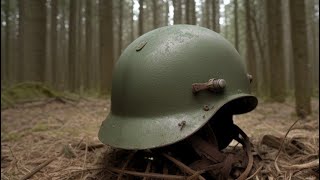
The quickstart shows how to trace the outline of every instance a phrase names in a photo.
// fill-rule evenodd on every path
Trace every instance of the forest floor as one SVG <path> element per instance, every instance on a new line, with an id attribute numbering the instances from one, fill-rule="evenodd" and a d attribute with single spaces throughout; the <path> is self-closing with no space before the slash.
<path id="1" fill-rule="evenodd" d="M 6 180 L 22 179 L 33 173 L 36 173 L 29 179 L 106 179 L 108 172 L 103 172 L 93 168 L 103 161 L 111 150 L 109 146 L 101 146 L 100 142 L 97 137 L 97 134 L 102 121 L 105 119 L 110 109 L 110 100 L 92 99 L 83 99 L 76 103 L 64 103 L 57 101 L 25 103 L 17 106 L 13 108 L 9 108 L 1 111 L 1 179 Z M 300 156 L 300 161 L 295 161 L 294 156 L 287 156 L 280 161 L 285 154 L 280 154 L 279 168 L 270 168 L 275 171 L 266 177 L 278 179 L 290 179 L 301 174 L 303 169 L 311 169 L 316 167 L 315 171 L 319 171 L 319 99 L 312 99 L 312 114 L 303 120 L 299 120 L 292 129 L 288 131 L 291 125 L 298 119 L 295 115 L 294 110 L 294 103 L 291 99 L 283 103 L 260 102 L 257 108 L 253 111 L 243 115 L 239 115 L 235 117 L 235 123 L 247 133 L 254 145 L 260 146 L 263 136 L 267 134 L 283 138 L 287 132 L 287 139 L 293 138 L 300 139 L 308 148 L 303 159 Z M 271 158 L 276 156 L 278 148 L 270 148 L 266 152 Z M 296 167 L 291 164 L 301 164 L 306 163 L 305 167 Z M 34 169 L 44 164 L 48 164 L 38 171 Z M 285 165 L 293 167 L 289 171 L 285 171 Z M 318 179 L 309 173 L 308 179 Z M 282 163 L 286 164 L 283 166 L 280 165 Z"/>

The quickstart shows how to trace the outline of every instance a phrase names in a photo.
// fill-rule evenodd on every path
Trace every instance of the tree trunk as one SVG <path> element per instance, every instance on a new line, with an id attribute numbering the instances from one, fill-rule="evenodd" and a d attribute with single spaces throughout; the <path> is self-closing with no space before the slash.
<path id="1" fill-rule="evenodd" d="M 314 5 L 315 7 L 314 1 L 310 0 L 305 0 L 306 12 L 306 19 L 307 37 L 307 43 L 308 49 L 307 47 L 308 55 L 308 63 L 310 67 L 313 67 L 314 65 L 315 52 L 314 54 L 315 48 L 314 40 L 316 37 L 314 36 L 315 26 L 315 21 L 314 23 L 315 17 L 315 12 Z M 314 82 L 313 77 L 314 79 L 314 68 L 310 68 L 310 74 L 309 72 L 310 77 L 308 79 L 311 81 L 310 86 L 310 92 L 312 95 L 313 86 Z"/>
<path id="2" fill-rule="evenodd" d="M 166 12 L 165 17 L 165 26 L 169 25 L 169 0 L 166 1 L 166 5 L 165 14 Z"/>
<path id="3" fill-rule="evenodd" d="M 191 24 L 190 11 L 190 0 L 186 0 L 185 7 L 185 14 L 186 24 Z"/>
<path id="4" fill-rule="evenodd" d="M 60 18 L 56 19 L 56 41 L 55 45 L 56 53 L 54 62 L 53 71 L 55 75 L 55 88 L 61 91 L 66 89 L 67 87 L 66 75 L 68 66 L 68 63 L 66 63 L 67 60 L 65 56 L 66 55 L 65 51 L 67 47 L 65 36 L 67 32 L 66 33 L 65 23 L 66 15 L 67 17 L 66 9 L 69 4 L 67 4 L 67 1 L 63 0 L 57 0 L 58 5 L 57 7 L 57 11 L 56 15 L 60 15 Z"/>
<path id="5" fill-rule="evenodd" d="M 174 24 L 181 24 L 182 22 L 182 15 L 181 4 L 181 0 L 173 0 L 174 12 Z"/>
<path id="6" fill-rule="evenodd" d="M 238 20 L 238 0 L 234 0 L 234 19 L 235 35 L 235 47 L 239 52 L 239 35 Z"/>
<path id="7" fill-rule="evenodd" d="M 49 72 L 47 72 L 49 77 L 49 73 L 51 75 L 52 79 L 52 83 L 53 87 L 57 88 L 57 74 L 59 74 L 59 72 L 56 72 L 60 69 L 56 66 L 58 65 L 57 60 L 57 50 L 58 46 L 57 42 L 57 25 L 58 7 L 58 0 L 52 0 L 51 3 L 51 23 L 50 32 L 51 30 L 50 39 L 50 49 L 51 53 L 50 54 L 51 57 L 50 58 L 51 62 L 47 62 L 50 63 L 47 65 Z"/>
<path id="8" fill-rule="evenodd" d="M 196 17 L 195 4 L 195 0 L 190 0 L 190 24 L 196 25 Z"/>
<path id="9" fill-rule="evenodd" d="M 254 36 L 253 36 L 256 40 L 257 50 L 258 50 L 256 55 L 260 58 L 256 60 L 258 61 L 257 68 L 261 71 L 258 75 L 258 71 L 256 76 L 259 76 L 259 81 L 257 81 L 257 93 L 258 91 L 260 96 L 261 95 L 265 97 L 269 97 L 270 95 L 270 75 L 268 58 L 268 53 L 266 53 L 268 48 L 266 45 L 267 44 L 265 40 L 263 39 L 267 39 L 265 34 L 266 34 L 264 29 L 267 29 L 265 13 L 265 5 L 264 1 L 258 1 L 258 5 L 257 3 L 252 9 L 251 7 L 251 20 Z"/>
<path id="10" fill-rule="evenodd" d="M 319 94 L 319 16 L 320 15 L 316 16 L 315 21 L 314 42 L 315 45 L 314 50 L 314 57 L 315 55 L 314 62 L 314 84 L 315 82 L 314 86 L 317 88 Z M 319 0 L 314 0 L 315 4 L 315 7 L 318 7 L 317 12 L 319 15 Z"/>
<path id="11" fill-rule="evenodd" d="M 130 17 L 131 15 L 130 20 L 130 30 L 131 28 L 130 35 L 130 42 L 133 42 L 134 38 L 135 40 L 134 33 L 135 35 L 134 31 L 135 32 L 134 26 L 134 22 L 133 18 L 134 14 L 133 10 L 134 4 L 134 0 L 131 0 L 130 13 Z"/>
<path id="12" fill-rule="evenodd" d="M 7 71 L 8 67 L 7 65 L 8 61 L 7 54 L 7 43 L 8 31 L 7 25 L 8 23 L 7 18 L 8 15 L 7 10 L 7 1 L 3 0 L 1 0 L 1 12 L 7 12 L 5 13 L 1 13 L 1 51 L 1 84 L 3 88 L 8 78 L 7 75 Z M 5 22 L 6 25 L 5 26 L 3 22 Z"/>
<path id="13" fill-rule="evenodd" d="M 290 19 L 289 6 L 290 0 L 284 0 L 282 1 L 283 21 L 283 28 L 284 34 L 283 32 L 284 46 L 284 55 L 286 79 L 285 78 L 286 88 L 289 90 L 294 89 L 293 72 L 292 53 L 291 31 L 290 24 Z M 290 92 L 288 93 L 294 93 L 292 92 L 294 91 Z"/>
<path id="14" fill-rule="evenodd" d="M 216 28 L 215 31 L 220 33 L 220 20 L 219 22 L 220 18 L 220 0 L 215 0 L 216 4 L 216 9 L 215 7 L 216 11 L 216 14 L 215 12 L 216 16 L 216 25 L 215 23 Z"/>
<path id="15" fill-rule="evenodd" d="M 213 3 L 211 4 L 212 18 L 212 30 L 215 30 L 213 31 L 218 32 L 217 29 L 217 24 L 220 22 L 217 22 L 217 10 L 216 6 L 217 4 L 216 0 L 214 0 L 210 3 Z"/>
<path id="16" fill-rule="evenodd" d="M 267 23 L 268 27 L 267 26 L 268 36 L 268 42 L 269 48 L 268 46 L 270 61 L 270 75 L 272 83 L 270 87 L 270 95 L 272 99 L 278 102 L 284 102 L 286 93 L 285 85 L 284 80 L 285 82 L 284 54 L 283 35 L 282 37 L 283 32 L 282 23 L 282 15 L 281 8 L 282 4 L 281 1 L 275 0 L 266 0 Z"/>
<path id="17" fill-rule="evenodd" d="M 143 2 L 144 2 L 143 0 L 139 0 L 139 28 L 137 29 L 139 29 L 138 33 L 139 31 L 139 36 L 141 36 L 144 32 L 143 26 L 144 28 L 143 21 L 143 15 L 144 17 L 143 12 Z"/>
<path id="18" fill-rule="evenodd" d="M 299 0 L 291 0 L 290 3 L 291 24 L 292 34 L 293 55 L 294 69 L 295 89 L 296 111 L 297 115 L 302 118 L 311 113 L 310 92 L 309 90 L 310 86 L 310 82 L 308 78 L 309 76 L 310 69 L 308 66 L 308 53 L 306 44 L 307 44 L 307 34 L 306 26 L 305 1 Z"/>
<path id="19" fill-rule="evenodd" d="M 154 29 L 158 27 L 159 27 L 159 20 L 158 18 L 159 14 L 158 10 L 158 6 L 157 1 L 159 0 L 154 0 L 152 1 L 153 9 L 153 27 Z"/>
<path id="20" fill-rule="evenodd" d="M 86 19 L 84 18 L 86 15 L 86 4 L 85 0 L 79 0 L 80 5 L 79 18 L 79 34 L 78 36 L 80 45 L 79 50 L 80 57 L 79 60 L 80 60 L 79 65 L 79 75 L 78 75 L 80 78 L 79 82 L 80 82 L 79 86 L 80 90 L 80 93 L 82 93 L 87 89 L 85 89 L 87 85 L 86 86 L 87 78 L 87 64 L 88 62 L 86 58 L 86 25 L 85 23 Z"/>
<path id="21" fill-rule="evenodd" d="M 247 44 L 246 53 L 246 58 L 248 70 L 248 72 L 252 75 L 253 79 L 251 86 L 253 91 L 256 92 L 257 88 L 257 75 L 256 68 L 257 70 L 256 60 L 256 56 L 255 52 L 254 43 L 252 35 L 251 20 L 251 13 L 250 15 L 251 9 L 249 0 L 245 0 L 245 4 L 246 22 L 246 46 Z"/>
<path id="22" fill-rule="evenodd" d="M 4 53 L 6 56 L 4 60 L 6 61 L 4 72 L 5 74 L 7 85 L 11 85 L 17 82 L 17 77 L 18 70 L 17 72 L 17 67 L 19 67 L 20 62 L 16 55 L 17 44 L 18 44 L 16 37 L 16 12 L 15 12 L 17 4 L 17 1 L 13 0 L 9 0 L 11 1 L 7 1 L 5 5 L 6 9 L 6 36 L 5 40 L 6 44 L 6 50 Z"/>
<path id="23" fill-rule="evenodd" d="M 205 0 L 205 13 L 204 11 L 205 17 L 204 16 L 205 20 L 205 27 L 209 28 L 210 29 L 211 29 L 210 16 L 210 2 L 209 0 Z"/>
<path id="24" fill-rule="evenodd" d="M 97 2 L 94 2 L 93 13 L 94 18 L 93 25 L 93 42 L 94 42 L 92 47 L 93 57 L 93 71 L 92 69 L 93 78 L 94 79 L 90 80 L 95 88 L 95 91 L 93 92 L 98 92 L 100 89 L 101 82 L 100 77 L 100 31 L 99 12 L 99 2 L 95 1 Z"/>
<path id="25" fill-rule="evenodd" d="M 228 16 L 228 10 L 225 6 L 224 14 L 223 12 L 225 18 L 225 22 L 226 26 L 224 28 L 224 33 L 226 38 L 229 39 L 229 36 L 230 32 L 229 34 L 230 24 L 229 26 L 230 23 L 229 22 L 230 18 Z"/>
<path id="26" fill-rule="evenodd" d="M 93 53 L 94 47 L 93 49 L 94 39 L 94 18 L 93 14 L 94 10 L 93 8 L 94 4 L 94 1 L 90 0 L 86 0 L 86 47 L 86 52 L 87 72 L 87 80 L 86 85 L 88 90 L 93 90 L 94 88 L 94 80 L 95 82 L 94 75 L 94 62 L 95 60 L 93 56 L 94 51 Z"/>
<path id="27" fill-rule="evenodd" d="M 119 58 L 122 52 L 122 40 L 123 30 L 122 26 L 123 22 L 123 0 L 119 0 L 119 22 L 118 37 L 118 56 Z"/>
<path id="28" fill-rule="evenodd" d="M 70 21 L 69 38 L 69 83 L 71 92 L 75 92 L 79 91 L 80 81 L 79 73 L 80 69 L 79 60 L 80 57 L 79 52 L 80 48 L 79 43 L 80 45 L 79 38 L 79 28 L 80 22 L 79 24 L 80 1 L 78 0 L 71 0 L 70 3 Z"/>
<path id="29" fill-rule="evenodd" d="M 25 69 L 23 76 L 24 76 L 24 80 L 29 81 L 38 81 L 43 82 L 45 74 L 43 70 L 45 63 L 45 48 L 46 26 L 46 13 L 45 0 L 20 0 L 21 8 L 20 18 L 21 38 L 21 50 L 22 52 L 21 57 L 23 66 Z"/>
<path id="30" fill-rule="evenodd" d="M 113 7 L 113 2 L 109 0 L 101 0 L 100 3 L 100 10 L 99 8 L 100 16 L 100 66 L 101 92 L 103 94 L 110 92 L 112 83 L 112 73 L 114 61 L 113 58 L 113 15 L 112 11 Z"/>
<path id="31" fill-rule="evenodd" d="M 53 61 L 54 83 L 54 85 L 55 89 L 62 90 L 63 90 L 63 85 L 62 81 L 63 77 L 63 67 L 64 69 L 63 62 L 63 34 L 62 36 L 63 30 L 63 19 L 64 15 L 62 9 L 63 11 L 63 5 L 64 1 L 60 0 L 55 0 L 58 2 L 56 2 L 58 6 L 56 7 L 57 9 L 56 15 L 58 15 L 61 17 L 58 19 L 56 19 L 56 26 L 54 30 L 56 34 L 56 36 L 54 42 L 56 42 L 53 47 L 55 50 L 55 58 Z"/>
<path id="32" fill-rule="evenodd" d="M 69 72 L 68 74 L 69 64 L 68 60 L 69 54 L 69 40 L 68 42 L 69 29 L 65 26 L 68 25 L 69 25 L 70 7 L 70 1 L 63 1 L 64 5 L 63 6 L 63 15 L 64 13 L 63 20 L 63 27 L 62 31 L 63 41 L 63 48 L 62 52 L 63 56 L 63 65 L 62 63 L 63 69 L 63 78 L 61 82 L 63 83 L 63 91 L 68 90 L 69 79 L 68 78 Z"/>

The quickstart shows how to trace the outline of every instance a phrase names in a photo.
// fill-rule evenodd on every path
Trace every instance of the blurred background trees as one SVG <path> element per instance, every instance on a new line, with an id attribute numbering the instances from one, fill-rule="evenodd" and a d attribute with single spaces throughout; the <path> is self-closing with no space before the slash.
<path id="1" fill-rule="evenodd" d="M 1 85 L 5 88 L 19 83 L 33 81 L 40 82 L 56 90 L 81 94 L 86 93 L 93 93 L 104 94 L 110 91 L 113 66 L 127 45 L 142 34 L 159 27 L 176 24 L 193 24 L 211 29 L 221 34 L 233 44 L 243 58 L 249 72 L 254 78 L 252 89 L 255 94 L 261 98 L 282 102 L 289 96 L 296 97 L 297 111 L 300 116 L 310 113 L 310 97 L 318 96 L 319 76 L 319 0 L 1 0 Z"/>

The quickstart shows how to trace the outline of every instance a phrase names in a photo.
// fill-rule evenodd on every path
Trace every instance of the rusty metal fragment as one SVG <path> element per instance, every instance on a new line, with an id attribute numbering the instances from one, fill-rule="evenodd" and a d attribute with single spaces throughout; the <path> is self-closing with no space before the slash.
<path id="1" fill-rule="evenodd" d="M 185 126 L 186 124 L 186 121 L 180 121 L 182 122 L 178 123 L 178 125 L 180 128 L 181 131 Z"/>
<path id="2" fill-rule="evenodd" d="M 200 91 L 207 90 L 209 90 L 215 92 L 219 92 L 223 91 L 226 86 L 226 81 L 223 79 L 218 79 L 212 78 L 214 79 L 209 79 L 209 81 L 204 83 L 196 83 L 192 84 L 192 91 L 194 94 Z"/>

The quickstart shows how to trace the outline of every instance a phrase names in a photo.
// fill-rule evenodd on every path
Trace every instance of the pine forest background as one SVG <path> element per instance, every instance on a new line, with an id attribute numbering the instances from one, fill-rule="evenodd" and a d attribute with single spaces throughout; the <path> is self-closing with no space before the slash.
<path id="1" fill-rule="evenodd" d="M 319 75 L 319 0 L 1 0 L 1 82 L 2 90 L 6 90 L 18 85 L 28 83 L 40 83 L 55 91 L 73 93 L 83 95 L 100 95 L 110 93 L 112 69 L 121 53 L 131 42 L 144 33 L 159 27 L 176 24 L 193 24 L 211 29 L 221 34 L 234 45 L 245 61 L 249 73 L 253 75 L 254 79 L 252 86 L 254 94 L 261 98 L 279 102 L 283 102 L 288 97 L 295 97 L 297 114 L 303 116 L 311 112 L 310 100 L 313 96 L 318 97 Z M 1 92 L 1 101 L 5 101 L 5 96 Z"/>

